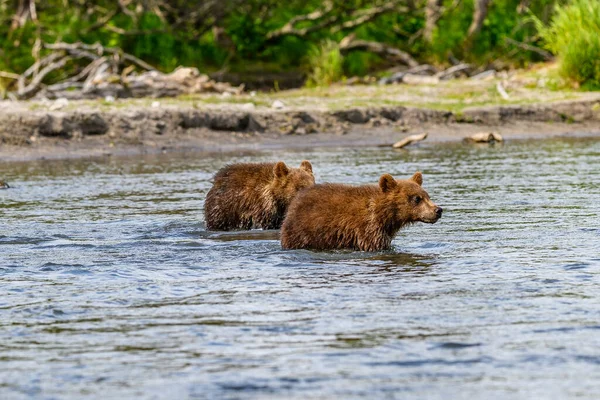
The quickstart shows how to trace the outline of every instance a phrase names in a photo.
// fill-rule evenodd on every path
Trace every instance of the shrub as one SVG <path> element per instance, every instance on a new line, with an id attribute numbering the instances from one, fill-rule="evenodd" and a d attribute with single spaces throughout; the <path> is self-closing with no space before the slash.
<path id="1" fill-rule="evenodd" d="M 308 73 L 306 86 L 326 86 L 338 81 L 343 77 L 343 57 L 340 51 L 338 43 L 330 40 L 325 40 L 318 45 L 311 48 L 308 53 Z"/>
<path id="2" fill-rule="evenodd" d="M 549 26 L 544 26 L 537 20 L 538 28 L 547 48 L 558 56 L 560 64 L 559 70 L 562 76 L 579 84 L 588 89 L 600 89 L 600 2 L 585 0 L 572 0 L 569 4 L 561 6 L 557 5 L 555 9 L 555 14 Z"/>

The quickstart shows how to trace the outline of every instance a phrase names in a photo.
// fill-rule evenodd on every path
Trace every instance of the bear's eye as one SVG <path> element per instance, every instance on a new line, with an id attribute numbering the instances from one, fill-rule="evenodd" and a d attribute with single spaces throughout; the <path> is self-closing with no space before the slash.
<path id="1" fill-rule="evenodd" d="M 416 205 L 420 204 L 420 203 L 422 200 L 423 199 L 419 196 L 415 196 L 414 200 L 415 204 L 418 204 Z"/>

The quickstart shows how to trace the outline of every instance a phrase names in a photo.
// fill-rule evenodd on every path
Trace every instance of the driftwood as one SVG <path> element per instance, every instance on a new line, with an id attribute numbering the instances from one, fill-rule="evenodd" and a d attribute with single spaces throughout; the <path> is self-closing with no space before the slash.
<path id="1" fill-rule="evenodd" d="M 503 137 L 499 133 L 495 132 L 479 132 L 481 133 L 476 133 L 465 138 L 464 139 L 465 142 L 474 143 L 484 143 L 503 142 Z"/>
<path id="2" fill-rule="evenodd" d="M 493 78 L 496 76 L 496 70 L 486 70 L 486 71 L 479 73 L 475 75 L 470 76 L 470 79 L 477 80 L 484 80 L 488 79 Z"/>
<path id="3" fill-rule="evenodd" d="M 425 133 L 421 133 L 423 134 L 417 134 L 408 136 L 401 140 L 395 143 L 394 143 L 392 147 L 397 149 L 405 147 L 413 143 L 414 143 L 425 140 L 429 134 Z"/>
<path id="4" fill-rule="evenodd" d="M 382 78 L 379 82 L 381 84 L 402 83 L 411 84 L 436 84 L 441 80 L 456 78 L 461 75 L 469 76 L 473 69 L 472 65 L 464 63 L 458 63 L 458 64 L 441 71 L 439 71 L 434 67 L 428 64 L 418 65 L 405 70 L 394 73 L 391 77 Z"/>
<path id="5" fill-rule="evenodd" d="M 405 74 L 402 80 L 403 83 L 411 85 L 438 84 L 440 80 L 437 76 L 429 76 L 410 74 Z"/>
<path id="6" fill-rule="evenodd" d="M 510 98 L 510 96 L 509 96 L 501 82 L 499 82 L 501 81 L 497 82 L 496 87 L 497 92 L 499 93 L 504 100 L 509 100 Z"/>
<path id="7" fill-rule="evenodd" d="M 380 84 L 384 84 L 399 83 L 403 82 L 404 77 L 408 74 L 419 75 L 432 75 L 438 73 L 436 68 L 428 64 L 424 64 L 408 69 L 407 70 L 394 73 L 391 77 L 383 78 L 379 81 Z"/>
<path id="8" fill-rule="evenodd" d="M 75 99 L 105 97 L 156 97 L 175 96 L 181 94 L 207 92 L 238 94 L 243 90 L 243 86 L 233 87 L 226 83 L 215 82 L 194 68 L 179 68 L 170 74 L 161 73 L 144 61 L 117 48 L 104 47 L 99 44 L 69 43 L 56 43 L 52 44 L 44 44 L 44 48 L 52 52 L 38 60 L 17 78 L 17 98 L 27 99 L 39 93 L 42 97 Z M 53 84 L 47 86 L 42 83 L 50 73 L 61 69 L 70 63 L 78 62 L 78 60 L 87 60 L 87 64 L 73 75 Z M 136 73 L 140 68 L 142 73 Z"/>

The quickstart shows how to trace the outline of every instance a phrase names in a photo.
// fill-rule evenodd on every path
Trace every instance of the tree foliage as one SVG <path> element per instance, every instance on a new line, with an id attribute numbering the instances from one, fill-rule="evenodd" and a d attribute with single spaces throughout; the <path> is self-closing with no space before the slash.
<path id="1" fill-rule="evenodd" d="M 548 49 L 559 56 L 561 74 L 565 77 L 589 88 L 600 89 L 600 2 L 592 2 L 585 0 L 575 0 L 564 6 L 557 5 L 554 16 L 550 25 L 546 26 L 537 20 L 538 27 Z"/>
<path id="2" fill-rule="evenodd" d="M 361 75 L 403 63 L 410 65 L 413 61 L 443 64 L 462 61 L 484 66 L 496 62 L 519 65 L 543 59 L 543 53 L 523 49 L 535 49 L 543 44 L 530 14 L 545 25 L 551 17 L 557 0 L 292 0 L 283 2 L 271 0 L 23 0 L 0 0 L 0 71 L 22 73 L 44 54 L 44 43 L 67 42 L 97 43 L 106 47 L 120 48 L 164 71 L 170 71 L 178 65 L 195 66 L 204 71 L 213 71 L 225 68 L 232 70 L 245 70 L 257 64 L 266 69 L 277 70 L 299 69 L 308 66 L 314 71 L 314 61 L 325 43 L 345 44 L 342 58 L 335 60 L 341 64 L 344 75 Z"/>

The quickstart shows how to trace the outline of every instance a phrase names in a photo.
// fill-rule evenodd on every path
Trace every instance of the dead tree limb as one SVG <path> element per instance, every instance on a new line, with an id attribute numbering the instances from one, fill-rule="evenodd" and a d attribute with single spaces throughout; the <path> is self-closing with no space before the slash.
<path id="1" fill-rule="evenodd" d="M 267 41 L 274 41 L 286 35 L 300 37 L 304 37 L 311 33 L 324 29 L 329 28 L 331 33 L 336 33 L 341 31 L 350 30 L 369 22 L 386 13 L 394 11 L 407 11 L 408 9 L 402 5 L 406 2 L 399 0 L 391 0 L 381 6 L 351 11 L 343 10 L 334 10 L 333 2 L 329 1 L 325 3 L 325 7 L 308 14 L 294 17 L 279 29 L 267 33 L 266 38 Z M 314 22 L 314 25 L 307 26 L 302 28 L 297 28 L 296 24 L 308 21 Z"/>
<path id="2" fill-rule="evenodd" d="M 98 43 L 93 44 L 75 43 L 60 43 L 43 44 L 44 48 L 53 52 L 37 61 L 17 78 L 17 97 L 22 98 L 28 98 L 40 90 L 42 82 L 49 74 L 62 68 L 71 61 L 78 59 L 87 59 L 92 61 L 76 75 L 50 86 L 52 90 L 63 90 L 68 88 L 84 86 L 98 75 L 109 69 L 114 73 L 119 70 L 120 65 L 134 65 L 148 71 L 156 71 L 152 66 L 132 55 L 128 54 L 117 48 L 104 47 Z M 80 81 L 85 79 L 85 83 L 81 84 Z"/>
<path id="3" fill-rule="evenodd" d="M 90 45 L 79 42 L 75 43 L 68 43 L 58 42 L 60 43 L 49 44 L 45 43 L 43 48 L 54 50 L 63 50 L 71 52 L 76 52 L 85 50 L 94 52 L 100 56 L 104 54 L 104 52 L 121 57 L 126 60 L 131 62 L 146 70 L 152 71 L 156 70 L 151 65 L 136 57 L 127 53 L 124 53 L 121 49 L 106 47 L 104 47 L 98 43 Z"/>
<path id="4" fill-rule="evenodd" d="M 98 18 L 98 19 L 95 23 L 91 25 L 86 29 L 85 29 L 83 33 L 89 33 L 103 27 L 104 26 L 114 17 L 119 13 L 119 10 L 115 9 L 108 12 L 105 16 Z"/>
<path id="5" fill-rule="evenodd" d="M 414 143 L 425 140 L 429 134 L 425 132 L 421 134 L 416 134 L 408 136 L 401 140 L 393 144 L 392 147 L 396 149 L 403 148 L 413 143 Z"/>
<path id="6" fill-rule="evenodd" d="M 456 65 L 449 68 L 436 74 L 436 78 L 437 77 L 441 80 L 449 79 L 460 73 L 467 73 L 467 71 L 473 70 L 473 66 L 469 64 L 463 63 Z"/>
<path id="7" fill-rule="evenodd" d="M 17 74 L 12 73 L 4 71 L 0 71 L 0 78 L 4 78 L 9 79 L 18 80 L 20 76 Z"/>
<path id="8" fill-rule="evenodd" d="M 350 20 L 346 21 L 332 28 L 330 32 L 334 33 L 345 30 L 349 30 L 359 26 L 372 20 L 376 18 L 385 13 L 393 11 L 408 11 L 408 9 L 404 7 L 400 8 L 398 2 L 391 2 L 379 7 L 377 7 L 365 10 L 357 11 L 352 15 L 357 18 Z"/>
<path id="9" fill-rule="evenodd" d="M 427 0 L 425 11 L 425 26 L 423 32 L 423 36 L 426 42 L 431 43 L 433 39 L 433 32 L 441 15 L 441 9 L 443 0 Z"/>
<path id="10" fill-rule="evenodd" d="M 63 53 L 53 53 L 37 61 L 24 72 L 19 78 L 17 83 L 19 92 L 25 89 L 25 83 L 28 78 L 36 73 L 41 68 L 45 66 L 54 62 L 64 55 Z"/>
<path id="11" fill-rule="evenodd" d="M 491 0 L 475 0 L 475 6 L 473 16 L 473 20 L 468 30 L 467 37 L 467 41 L 471 42 L 474 37 L 479 33 L 487 16 L 488 12 L 488 8 Z"/>
<path id="12" fill-rule="evenodd" d="M 295 16 L 282 27 L 274 31 L 270 32 L 266 35 L 266 39 L 270 41 L 288 35 L 302 37 L 310 33 L 325 27 L 336 22 L 338 18 L 337 16 L 329 16 L 329 14 L 333 9 L 333 2 L 327 1 L 323 9 L 314 11 L 308 14 Z M 295 28 L 295 25 L 300 22 L 309 21 L 317 21 L 327 17 L 329 17 L 313 26 L 302 28 Z"/>
<path id="13" fill-rule="evenodd" d="M 419 64 L 414 58 L 407 53 L 401 50 L 383 43 L 371 41 L 353 39 L 354 35 L 351 35 L 340 42 L 340 52 L 343 54 L 358 50 L 374 53 L 384 58 L 395 62 L 399 62 L 410 67 L 417 67 Z"/>
<path id="14" fill-rule="evenodd" d="M 24 26 L 28 19 L 30 19 L 35 22 L 37 19 L 37 13 L 36 9 L 35 0 L 19 0 L 16 13 L 12 18 L 11 28 L 10 26 L 9 33 L 19 28 Z"/>
<path id="15" fill-rule="evenodd" d="M 137 21 L 138 21 L 136 13 L 128 9 L 129 4 L 133 1 L 130 0 L 118 0 L 118 4 L 122 13 L 130 17 L 134 22 L 137 26 Z"/>
<path id="16" fill-rule="evenodd" d="M 378 83 L 382 84 L 402 83 L 406 75 L 434 75 L 438 73 L 437 69 L 431 65 L 427 64 L 423 64 L 405 70 L 394 73 L 392 76 L 383 78 Z"/>
<path id="17" fill-rule="evenodd" d="M 19 84 L 19 88 L 16 95 L 20 98 L 28 98 L 32 94 L 38 90 L 39 86 L 44 78 L 50 73 L 54 71 L 64 67 L 67 63 L 73 59 L 71 56 L 64 56 L 56 61 L 49 64 L 45 67 L 39 71 L 39 72 L 31 81 L 28 85 L 22 87 Z M 18 81 L 21 83 L 21 80 Z"/>
<path id="18" fill-rule="evenodd" d="M 554 56 L 549 52 L 545 50 L 535 46 L 525 43 L 514 40 L 506 36 L 505 41 L 508 43 L 520 48 L 524 50 L 533 52 L 541 56 L 544 60 L 549 61 L 554 60 Z"/>

